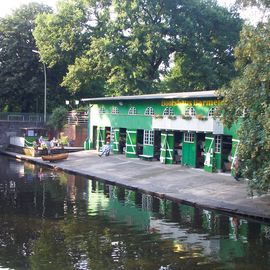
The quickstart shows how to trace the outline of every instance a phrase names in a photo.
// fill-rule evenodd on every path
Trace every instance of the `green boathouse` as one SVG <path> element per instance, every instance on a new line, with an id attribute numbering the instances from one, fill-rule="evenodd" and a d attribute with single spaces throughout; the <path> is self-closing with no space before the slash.
<path id="1" fill-rule="evenodd" d="M 221 101 L 215 91 L 198 91 L 196 92 L 188 92 L 164 94 L 156 94 L 132 96 L 105 97 L 99 98 L 88 98 L 81 100 L 89 104 L 88 138 L 85 144 L 88 149 L 99 149 L 108 141 L 111 145 L 112 149 L 115 154 L 125 154 L 127 158 L 155 159 L 165 164 L 180 164 L 197 168 L 202 168 L 209 172 L 225 171 L 228 172 L 233 168 L 235 157 L 237 154 L 239 142 L 236 131 L 236 125 L 230 129 L 226 128 L 219 119 L 215 118 L 214 114 Z"/>

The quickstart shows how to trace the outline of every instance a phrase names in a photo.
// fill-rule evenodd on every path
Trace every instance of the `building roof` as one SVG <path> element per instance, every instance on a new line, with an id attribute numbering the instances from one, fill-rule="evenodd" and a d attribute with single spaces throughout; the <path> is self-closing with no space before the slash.
<path id="1" fill-rule="evenodd" d="M 135 100 L 149 100 L 156 99 L 154 100 L 161 99 L 182 99 L 203 98 L 217 98 L 218 96 L 215 90 L 210 90 L 212 91 L 202 91 L 186 92 L 176 93 L 156 94 L 141 95 L 131 96 L 122 96 L 110 97 L 90 98 L 84 98 L 80 100 L 84 102 L 109 101 L 114 101 Z"/>

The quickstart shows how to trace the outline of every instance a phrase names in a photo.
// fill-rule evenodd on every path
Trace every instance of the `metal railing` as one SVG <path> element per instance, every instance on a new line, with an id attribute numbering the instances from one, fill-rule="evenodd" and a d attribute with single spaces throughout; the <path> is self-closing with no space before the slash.
<path id="1" fill-rule="evenodd" d="M 43 114 L 27 113 L 16 113 L 4 112 L 0 112 L 0 121 L 5 122 L 36 122 L 40 123 L 43 122 Z"/>
<path id="2" fill-rule="evenodd" d="M 0 112 L 0 122 L 23 122 L 40 123 L 44 122 L 44 115 L 42 114 L 28 113 L 18 113 Z M 86 124 L 87 124 L 88 120 L 88 113 L 86 112 L 82 112 L 70 111 L 67 115 L 67 124 L 73 125 Z"/>

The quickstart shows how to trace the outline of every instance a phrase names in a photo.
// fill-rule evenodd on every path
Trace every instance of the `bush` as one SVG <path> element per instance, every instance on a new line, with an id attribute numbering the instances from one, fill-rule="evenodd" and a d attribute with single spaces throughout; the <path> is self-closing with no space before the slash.
<path id="1" fill-rule="evenodd" d="M 61 106 L 62 107 L 57 107 L 57 108 L 53 110 L 52 114 L 49 119 L 47 124 L 49 127 L 51 129 L 57 132 L 58 133 L 62 130 L 66 122 L 67 116 L 68 111 L 67 110 L 65 107 Z"/>

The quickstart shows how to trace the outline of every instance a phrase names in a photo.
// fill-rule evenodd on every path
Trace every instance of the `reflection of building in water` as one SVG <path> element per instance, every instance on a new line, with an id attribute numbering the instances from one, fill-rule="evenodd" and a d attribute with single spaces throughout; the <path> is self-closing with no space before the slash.
<path id="1" fill-rule="evenodd" d="M 152 211 L 153 207 L 153 197 L 151 195 L 143 194 L 142 195 L 142 209 L 148 211 Z"/>
<path id="2" fill-rule="evenodd" d="M 134 191 L 126 190 L 122 187 L 103 184 L 95 181 L 93 186 L 89 180 L 88 195 L 88 211 L 89 215 L 106 214 L 115 221 L 128 224 L 144 230 L 150 233 L 158 233 L 161 239 L 173 240 L 173 248 L 175 252 L 186 252 L 186 254 L 181 254 L 181 258 L 197 256 L 204 258 L 210 256 L 216 260 L 225 262 L 245 255 L 245 245 L 248 235 L 252 235 L 248 229 L 249 224 L 247 221 L 240 219 L 237 233 L 239 238 L 235 239 L 235 228 L 232 223 L 232 218 L 207 210 L 205 210 L 182 204 L 174 203 L 170 201 L 156 198 L 146 194 L 140 194 Z M 257 236 L 261 229 L 257 227 Z M 220 235 L 220 237 L 211 237 L 211 235 Z"/>
<path id="3" fill-rule="evenodd" d="M 68 200 L 73 201 L 77 200 L 76 199 L 76 191 L 75 180 L 76 176 L 74 175 L 68 175 L 67 178 L 67 194 Z"/>
<path id="4" fill-rule="evenodd" d="M 97 181 L 95 187 L 95 192 L 92 192 L 92 181 L 89 181 L 88 194 L 88 211 L 89 215 L 96 215 L 101 212 L 106 212 L 109 217 L 120 222 L 137 227 L 141 229 L 149 229 L 150 214 L 149 212 L 135 207 L 135 192 L 128 190 L 124 190 L 120 187 L 109 185 L 109 189 L 108 196 L 103 192 L 104 184 Z M 122 200 L 124 197 L 125 201 Z"/>

